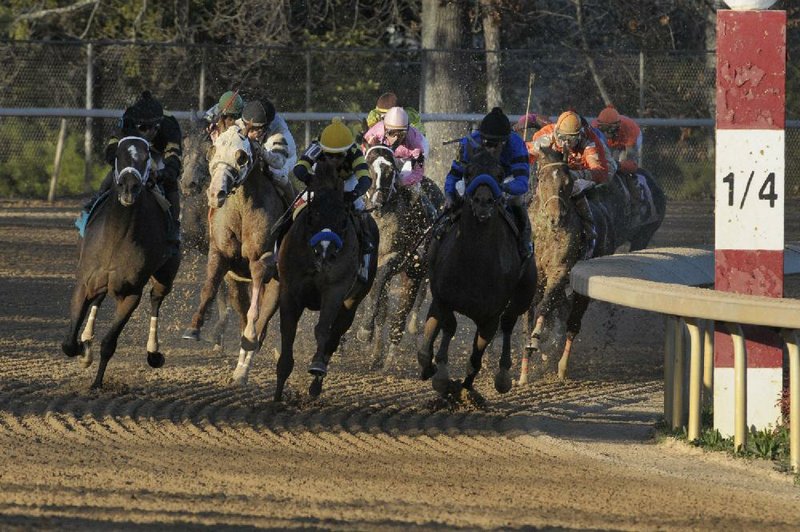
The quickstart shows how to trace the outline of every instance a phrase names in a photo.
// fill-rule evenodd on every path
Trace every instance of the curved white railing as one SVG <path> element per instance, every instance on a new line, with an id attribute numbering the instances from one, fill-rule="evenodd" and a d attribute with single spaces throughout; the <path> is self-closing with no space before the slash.
<path id="1" fill-rule="evenodd" d="M 577 263 L 571 271 L 571 283 L 573 290 L 597 300 L 658 313 L 666 315 L 664 412 L 666 421 L 674 428 L 687 425 L 689 440 L 697 440 L 700 434 L 701 397 L 711 398 L 713 371 L 713 338 L 714 322 L 720 323 L 731 335 L 734 344 L 735 404 L 734 447 L 739 448 L 745 444 L 747 431 L 746 410 L 746 348 L 741 326 L 747 324 L 778 328 L 788 350 L 790 370 L 790 465 L 794 471 L 800 471 L 800 353 L 797 333 L 800 328 L 800 300 L 744 295 L 704 288 L 714 284 L 714 252 L 710 249 L 682 248 L 660 248 L 598 258 Z M 787 245 L 784 254 L 784 275 L 800 274 L 800 246 Z M 684 324 L 688 331 L 690 352 L 688 418 L 684 409 Z"/>

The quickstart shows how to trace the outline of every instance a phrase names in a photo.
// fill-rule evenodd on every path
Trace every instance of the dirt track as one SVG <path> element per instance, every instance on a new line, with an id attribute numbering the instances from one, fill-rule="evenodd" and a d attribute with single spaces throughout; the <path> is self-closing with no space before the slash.
<path id="1" fill-rule="evenodd" d="M 309 333 L 302 333 L 288 402 L 273 404 L 274 360 L 260 352 L 246 389 L 229 385 L 237 345 L 231 334 L 224 354 L 213 353 L 209 343 L 188 343 L 178 337 L 197 301 L 199 267 L 187 260 L 174 292 L 164 303 L 161 341 L 168 363 L 157 371 L 145 363 L 147 304 L 141 305 L 123 334 L 101 393 L 87 392 L 96 367 L 85 370 L 61 354 L 59 346 L 67 326 L 67 306 L 74 276 L 77 236 L 72 226 L 78 203 L 50 206 L 0 201 L 0 448 L 0 529 L 83 529 L 307 527 L 333 529 L 479 528 L 728 529 L 800 527 L 800 486 L 766 462 L 734 460 L 723 454 L 709 454 L 674 441 L 655 443 L 652 428 L 662 408 L 663 320 L 658 316 L 595 303 L 591 306 L 573 358 L 572 379 L 564 384 L 545 377 L 500 397 L 491 386 L 498 355 L 492 350 L 477 385 L 488 401 L 485 409 L 438 410 L 430 383 L 418 381 L 413 339 L 407 339 L 401 368 L 389 375 L 368 372 L 366 349 L 354 339 L 333 363 L 320 400 L 306 401 Z M 712 243 L 713 211 L 709 205 L 674 205 L 654 245 Z M 453 370 L 463 370 L 469 333 L 463 327 L 453 355 Z M 798 240 L 798 220 L 787 221 L 786 240 Z M 100 312 L 98 334 L 105 332 L 111 301 Z M 308 332 L 313 323 L 308 315 L 303 323 Z"/>

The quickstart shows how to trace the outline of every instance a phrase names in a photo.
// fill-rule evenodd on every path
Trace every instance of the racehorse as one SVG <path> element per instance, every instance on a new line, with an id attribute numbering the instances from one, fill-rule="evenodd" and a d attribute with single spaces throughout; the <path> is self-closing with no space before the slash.
<path id="1" fill-rule="evenodd" d="M 113 296 L 116 304 L 114 320 L 101 342 L 100 361 L 92 389 L 101 388 L 106 368 L 116 349 L 119 336 L 141 300 L 142 292 L 149 279 L 153 284 L 150 292 L 151 312 L 149 335 L 147 343 L 147 362 L 153 369 L 163 366 L 166 357 L 159 351 L 158 330 L 159 310 L 164 297 L 170 292 L 180 264 L 180 254 L 171 251 L 167 238 L 168 224 L 170 220 L 167 201 L 148 188 L 151 170 L 150 145 L 144 138 L 129 136 L 121 139 L 117 146 L 113 185 L 106 198 L 97 204 L 87 223 L 81 245 L 76 284 L 71 300 L 69 329 L 66 339 L 62 343 L 62 350 L 68 356 L 73 357 L 83 352 L 82 363 L 87 368 L 92 362 L 91 345 L 94 335 L 94 325 L 97 309 L 107 295 Z M 78 331 L 92 306 L 84 331 L 79 342 Z"/>
<path id="2" fill-rule="evenodd" d="M 597 238 L 590 257 L 586 257 L 588 244 L 582 236 L 582 224 L 571 196 L 573 183 L 568 167 L 561 154 L 548 148 L 542 148 L 537 163 L 537 187 L 535 196 L 529 210 L 536 248 L 537 275 L 538 285 L 533 304 L 528 314 L 528 329 L 532 329 L 521 369 L 520 384 L 527 383 L 529 352 L 540 351 L 540 344 L 546 324 L 551 323 L 559 328 L 563 319 L 566 330 L 564 347 L 558 363 L 558 377 L 566 380 L 573 341 L 580 331 L 582 318 L 591 299 L 576 292 L 567 295 L 566 290 L 572 268 L 578 260 L 613 254 L 619 246 L 629 241 L 632 251 L 646 245 L 663 219 L 666 201 L 659 187 L 652 187 L 654 202 L 653 214 L 638 226 L 626 211 L 621 192 L 605 187 L 591 190 L 588 196 Z"/>
<path id="3" fill-rule="evenodd" d="M 429 274 L 432 300 L 424 330 L 424 337 L 418 356 L 422 379 L 433 377 L 433 388 L 448 400 L 458 398 L 463 390 L 480 401 L 480 397 L 472 386 L 481 367 L 483 354 L 500 325 L 503 337 L 502 351 L 494 383 L 497 392 L 506 393 L 511 389 L 511 335 L 519 316 L 529 308 L 536 288 L 536 273 L 534 261 L 521 259 L 518 249 L 516 224 L 505 208 L 500 184 L 505 176 L 502 168 L 488 151 L 477 148 L 466 170 L 464 204 L 457 219 L 430 251 Z M 455 311 L 465 315 L 477 325 L 466 377 L 463 382 L 449 379 L 448 347 L 456 331 Z M 433 341 L 440 331 L 444 333 L 433 363 Z"/>
<path id="4" fill-rule="evenodd" d="M 374 185 L 368 196 L 370 205 L 381 236 L 381 245 L 378 251 L 378 270 L 372 295 L 372 314 L 367 324 L 358 331 L 358 339 L 364 341 L 374 340 L 373 358 L 373 369 L 389 365 L 394 361 L 396 349 L 402 338 L 408 317 L 413 307 L 426 273 L 425 264 L 415 252 L 432 221 L 427 220 L 426 214 L 412 190 L 400 184 L 400 171 L 392 149 L 381 144 L 367 149 L 366 159 Z M 389 309 L 388 289 L 393 277 L 400 274 L 402 282 L 401 296 L 396 310 L 392 313 L 389 328 L 389 351 L 385 358 L 383 332 Z M 375 336 L 376 323 L 378 332 Z"/>
<path id="5" fill-rule="evenodd" d="M 293 348 L 299 319 L 305 309 L 320 311 L 315 331 L 316 350 L 308 371 L 314 377 L 308 392 L 313 398 L 322 392 L 322 385 L 332 354 L 336 351 L 342 336 L 352 323 L 357 307 L 366 295 L 374 281 L 377 269 L 376 261 L 370 261 L 367 283 L 359 282 L 357 276 L 361 255 L 356 223 L 350 210 L 343 197 L 343 180 L 338 177 L 332 162 L 324 159 L 316 163 L 315 172 L 307 191 L 308 201 L 299 213 L 281 243 L 279 253 L 281 354 L 277 365 L 277 385 L 274 400 L 281 401 L 285 384 L 293 369 L 294 363 Z M 366 228 L 376 246 L 380 245 L 377 226 L 371 216 L 364 214 L 354 214 L 366 217 Z"/>
<path id="6" fill-rule="evenodd" d="M 663 221 L 665 216 L 667 203 L 666 196 L 660 186 L 646 170 L 639 168 L 636 173 L 638 185 L 634 190 L 630 191 L 625 179 L 620 173 L 616 173 L 608 186 L 596 188 L 588 193 L 590 198 L 594 196 L 605 205 L 613 224 L 613 239 L 616 249 L 628 242 L 630 251 L 645 249 Z M 643 196 L 640 202 L 644 203 L 645 208 L 643 213 L 635 213 L 630 207 L 630 194 L 635 194 Z"/>
<path id="7" fill-rule="evenodd" d="M 182 338 L 198 340 L 206 311 L 224 276 L 230 273 L 235 277 L 237 284 L 231 295 L 240 317 L 241 345 L 238 363 L 233 375 L 234 383 L 246 384 L 253 355 L 262 344 L 268 322 L 277 309 L 278 281 L 265 279 L 267 266 L 265 254 L 268 250 L 270 229 L 283 213 L 283 204 L 268 174 L 268 167 L 261 162 L 260 151 L 233 125 L 218 137 L 209 153 L 209 165 L 211 181 L 206 194 L 208 203 L 209 245 L 206 279 L 201 291 L 200 304 Z M 249 299 L 247 284 L 250 280 Z"/>
<path id="8" fill-rule="evenodd" d="M 207 131 L 201 126 L 205 122 L 193 121 L 184 138 L 183 147 L 183 170 L 180 186 L 182 198 L 181 223 L 182 251 L 186 254 L 193 250 L 205 257 L 208 253 L 209 242 L 208 219 L 208 209 L 206 192 L 211 179 L 208 166 L 207 155 L 212 144 Z M 226 278 L 226 282 L 221 284 L 216 298 L 218 317 L 213 329 L 212 335 L 215 352 L 223 349 L 224 332 L 227 324 L 230 308 L 228 301 L 228 285 L 235 282 Z"/>

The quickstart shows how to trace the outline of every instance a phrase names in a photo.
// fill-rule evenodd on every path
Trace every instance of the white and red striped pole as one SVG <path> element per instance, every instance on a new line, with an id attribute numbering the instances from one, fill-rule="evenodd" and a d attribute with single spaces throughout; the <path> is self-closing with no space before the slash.
<path id="1" fill-rule="evenodd" d="M 786 11 L 718 10 L 717 17 L 715 215 L 715 289 L 739 293 L 776 297 L 783 297 L 785 119 Z M 745 326 L 747 398 L 746 419 L 747 427 L 763 428 L 776 425 L 780 419 L 779 399 L 782 391 L 782 342 L 778 335 L 765 328 Z M 726 436 L 734 435 L 734 352 L 731 336 L 717 328 L 715 335 L 714 373 L 714 427 Z M 733 8 L 769 7 L 775 0 L 725 0 Z"/>

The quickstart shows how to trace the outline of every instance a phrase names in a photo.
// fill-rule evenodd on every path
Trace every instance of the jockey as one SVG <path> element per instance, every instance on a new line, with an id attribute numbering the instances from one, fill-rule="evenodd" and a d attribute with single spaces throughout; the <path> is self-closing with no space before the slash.
<path id="1" fill-rule="evenodd" d="M 409 117 L 406 111 L 401 107 L 391 107 L 384 116 L 382 120 L 373 125 L 363 137 L 368 146 L 384 145 L 392 149 L 396 158 L 403 168 L 400 172 L 400 182 L 403 187 L 407 187 L 412 193 L 412 202 L 419 202 L 422 206 L 430 224 L 436 220 L 436 209 L 427 196 L 421 189 L 421 182 L 424 176 L 424 163 L 426 155 L 426 144 L 425 139 L 421 132 L 413 126 L 409 125 Z"/>
<path id="2" fill-rule="evenodd" d="M 541 128 L 550 123 L 546 116 L 540 116 L 535 113 L 529 113 L 522 116 L 511 128 L 521 136 L 524 136 L 524 140 L 528 143 L 532 140 L 532 136 Z"/>
<path id="3" fill-rule="evenodd" d="M 372 183 L 363 153 L 355 142 L 352 132 L 340 119 L 334 118 L 331 123 L 323 130 L 318 141 L 314 141 L 304 152 L 291 172 L 294 177 L 307 184 L 313 179 L 315 163 L 322 158 L 333 162 L 340 177 L 344 182 L 344 202 L 351 202 L 355 211 L 358 215 L 354 217 L 362 254 L 362 262 L 358 272 L 358 279 L 364 283 L 368 282 L 368 269 L 374 246 L 366 227 L 366 216 L 370 216 L 363 212 L 365 207 L 363 196 L 369 189 Z"/>
<path id="4" fill-rule="evenodd" d="M 618 161 L 619 170 L 625 178 L 630 193 L 632 205 L 634 212 L 639 212 L 641 200 L 639 192 L 638 180 L 635 175 L 641 161 L 642 141 L 642 131 L 635 121 L 628 117 L 620 114 L 613 105 L 609 105 L 599 113 L 598 118 L 592 122 L 592 126 L 598 128 L 604 134 L 614 160 Z"/>
<path id="5" fill-rule="evenodd" d="M 105 150 L 105 157 L 107 164 L 115 165 L 117 146 L 120 138 L 135 136 L 143 138 L 150 143 L 151 156 L 157 169 L 153 183 L 161 186 L 170 205 L 172 223 L 167 236 L 169 242 L 176 245 L 180 242 L 180 196 L 178 183 L 182 169 L 182 133 L 178 122 L 172 115 L 164 113 L 161 103 L 156 100 L 149 91 L 144 91 L 136 102 L 126 109 L 121 120 L 119 136 L 113 136 L 108 140 Z M 112 167 L 103 180 L 97 195 L 101 195 L 111 189 L 115 173 Z M 91 209 L 93 201 L 84 207 Z"/>
<path id="6" fill-rule="evenodd" d="M 510 196 L 508 207 L 515 219 L 519 233 L 519 247 L 523 259 L 530 257 L 533 252 L 530 223 L 524 202 L 524 198 L 529 186 L 530 167 L 524 141 L 517 133 L 512 132 L 510 123 L 507 117 L 499 107 L 495 107 L 482 119 L 478 131 L 474 131 L 460 141 L 457 154 L 445 179 L 445 209 L 451 209 L 456 205 L 457 183 L 463 180 L 466 167 L 469 163 L 473 152 L 477 148 L 482 147 L 491 153 L 503 168 L 508 178 L 501 185 L 502 190 Z"/>
<path id="7" fill-rule="evenodd" d="M 596 238 L 593 217 L 585 193 L 596 184 L 603 184 L 608 182 L 615 172 L 615 165 L 608 160 L 607 149 L 602 138 L 594 132 L 576 112 L 570 110 L 561 114 L 555 124 L 548 124 L 538 131 L 533 138 L 531 157 L 538 158 L 538 150 L 542 147 L 547 147 L 566 155 L 567 162 L 574 180 L 572 198 L 584 223 L 584 234 L 592 249 Z"/>
<path id="8" fill-rule="evenodd" d="M 235 122 L 245 134 L 260 145 L 262 156 L 269 166 L 274 183 L 288 206 L 295 200 L 296 192 L 289 178 L 289 173 L 297 162 L 295 142 L 284 119 L 277 115 L 273 104 L 267 99 L 266 106 L 257 101 L 248 102 L 244 107 L 241 118 Z"/>
<path id="9" fill-rule="evenodd" d="M 242 113 L 244 106 L 244 102 L 238 91 L 228 91 L 222 94 L 217 104 L 208 109 L 204 115 L 204 119 L 208 122 L 207 131 L 213 144 L 220 132 L 227 130 L 230 126 L 234 125 L 235 121 L 241 118 Z"/>
<path id="10" fill-rule="evenodd" d="M 415 109 L 411 107 L 400 106 L 396 94 L 392 92 L 385 92 L 377 100 L 375 108 L 370 111 L 366 120 L 367 128 L 371 128 L 376 124 L 381 121 L 389 110 L 394 107 L 403 107 L 407 114 L 409 119 L 409 124 L 416 129 L 422 134 L 425 148 L 424 151 L 426 154 L 430 151 L 427 139 L 424 137 L 425 131 L 419 112 Z"/>

